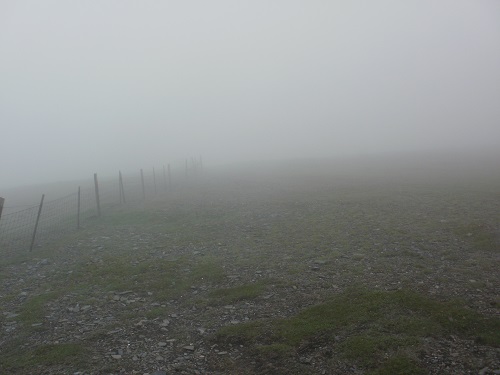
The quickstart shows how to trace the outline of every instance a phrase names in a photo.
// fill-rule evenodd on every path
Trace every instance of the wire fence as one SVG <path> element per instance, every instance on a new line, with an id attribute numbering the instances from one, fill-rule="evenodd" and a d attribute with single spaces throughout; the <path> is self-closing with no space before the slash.
<path id="1" fill-rule="evenodd" d="M 169 165 L 159 170 L 152 169 L 147 171 L 141 170 L 136 173 L 124 175 L 120 172 L 116 178 L 107 178 L 100 180 L 95 173 L 93 184 L 89 182 L 84 188 L 78 187 L 75 192 L 60 198 L 46 202 L 43 194 L 39 204 L 29 206 L 23 210 L 2 215 L 2 207 L 4 200 L 0 197 L 0 257 L 35 251 L 40 247 L 52 243 L 63 236 L 76 231 L 86 224 L 89 219 L 99 217 L 104 212 L 118 205 L 143 201 L 169 191 L 174 188 L 173 179 L 177 181 L 176 187 L 182 182 L 187 182 L 194 177 L 200 176 L 201 168 L 201 160 L 191 159 L 191 164 L 186 160 L 184 173 L 177 171 L 174 177 Z"/>

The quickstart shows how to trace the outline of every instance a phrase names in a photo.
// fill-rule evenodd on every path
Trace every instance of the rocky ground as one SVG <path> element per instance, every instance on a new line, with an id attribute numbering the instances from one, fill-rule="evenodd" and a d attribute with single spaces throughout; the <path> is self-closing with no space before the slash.
<path id="1" fill-rule="evenodd" d="M 313 374 L 353 374 L 382 373 L 377 364 L 401 351 L 416 364 L 411 373 L 448 374 L 500 374 L 500 353 L 497 341 L 481 341 L 474 334 L 449 331 L 420 337 L 414 344 L 396 349 L 377 349 L 375 362 L 368 363 L 343 351 L 344 343 L 362 327 L 349 330 L 327 331 L 305 338 L 286 352 L 258 350 L 267 339 L 247 340 L 237 335 L 222 336 L 223 329 L 264 321 L 272 322 L 297 316 L 300 312 L 356 288 L 385 292 L 409 290 L 439 302 L 459 299 L 464 309 L 489 319 L 491 330 L 499 327 L 499 222 L 500 202 L 497 189 L 460 188 L 433 183 L 344 180 L 310 179 L 276 176 L 271 180 L 253 181 L 233 178 L 223 184 L 207 183 L 173 192 L 148 203 L 114 208 L 79 232 L 19 259 L 7 259 L 1 264 L 0 316 L 0 372 L 18 374 Z M 387 334 L 398 336 L 397 330 Z"/>

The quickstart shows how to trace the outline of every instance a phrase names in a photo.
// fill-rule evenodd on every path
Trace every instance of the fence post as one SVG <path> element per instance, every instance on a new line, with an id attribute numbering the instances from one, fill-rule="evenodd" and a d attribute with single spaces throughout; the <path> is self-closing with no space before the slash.
<path id="1" fill-rule="evenodd" d="M 42 194 L 41 200 L 39 208 L 35 225 L 32 237 L 32 239 L 30 247 L 30 252 L 31 252 L 34 246 L 36 234 L 42 209 L 43 205 L 44 198 L 44 194 Z"/>
<path id="2" fill-rule="evenodd" d="M 143 196 L 143 200 L 147 199 L 146 198 L 145 189 L 144 180 L 143 169 L 140 170 L 141 176 L 141 180 Z"/>
<path id="3" fill-rule="evenodd" d="M 126 203 L 125 198 L 124 192 L 123 181 L 121 171 L 119 171 L 119 187 L 120 199 L 120 203 Z"/>
<path id="4" fill-rule="evenodd" d="M 154 190 L 156 196 L 157 193 L 156 180 L 155 169 L 153 166 L 153 178 Z"/>
<path id="5" fill-rule="evenodd" d="M 77 212 L 77 230 L 81 229 L 80 228 L 80 220 L 81 202 L 81 188 L 79 185 L 78 189 Z"/>
<path id="6" fill-rule="evenodd" d="M 167 188 L 167 179 L 165 165 L 163 165 L 163 179 L 165 190 L 166 192 Z"/>
<path id="7" fill-rule="evenodd" d="M 0 219 L 1 219 L 3 208 L 5 200 L 4 198 L 0 197 Z"/>
<path id="8" fill-rule="evenodd" d="M 168 187 L 170 191 L 171 188 L 171 173 L 170 162 L 167 167 L 168 177 Z"/>
<path id="9" fill-rule="evenodd" d="M 98 184 L 97 173 L 94 173 L 95 192 L 96 200 L 96 204 L 99 218 L 101 215 L 101 211 L 99 195 L 99 189 Z"/>

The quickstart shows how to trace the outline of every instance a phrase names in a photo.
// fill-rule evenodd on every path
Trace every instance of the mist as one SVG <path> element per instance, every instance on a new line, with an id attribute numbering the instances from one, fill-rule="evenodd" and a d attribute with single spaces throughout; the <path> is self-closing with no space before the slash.
<path id="1" fill-rule="evenodd" d="M 45 1 L 3 1 L 0 5 L 0 188 L 37 183 L 87 178 L 95 172 L 106 174 L 181 161 L 188 157 L 202 155 L 205 162 L 212 165 L 248 161 L 324 158 L 399 153 L 483 154 L 497 160 L 500 135 L 500 1 L 360 1 L 338 2 L 314 1 L 182 1 L 105 1 Z"/>

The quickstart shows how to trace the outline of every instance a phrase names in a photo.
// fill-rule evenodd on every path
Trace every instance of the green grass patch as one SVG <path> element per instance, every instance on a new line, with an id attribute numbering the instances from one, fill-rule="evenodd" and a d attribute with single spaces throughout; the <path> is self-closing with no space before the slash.
<path id="1" fill-rule="evenodd" d="M 51 344 L 41 345 L 32 349 L 20 348 L 21 342 L 12 342 L 8 347 L 4 347 L 0 356 L 0 370 L 3 373 L 14 373 L 24 369 L 32 368 L 35 372 L 39 372 L 33 368 L 40 366 L 64 365 L 67 366 L 84 366 L 87 359 L 88 351 L 83 345 L 75 343 Z"/>
<path id="2" fill-rule="evenodd" d="M 164 317 L 166 318 L 168 314 L 168 310 L 166 308 L 162 307 L 154 307 L 141 314 L 141 316 L 143 316 L 147 318 L 148 319 L 154 319 L 162 317 Z"/>
<path id="3" fill-rule="evenodd" d="M 214 290 L 209 293 L 209 297 L 226 304 L 234 303 L 239 301 L 244 300 L 254 299 L 261 295 L 265 290 L 266 286 L 269 283 L 263 280 L 257 282 L 238 286 L 230 288 L 223 288 Z"/>
<path id="4" fill-rule="evenodd" d="M 291 351 L 308 342 L 328 341 L 332 342 L 335 336 L 346 337 L 335 346 L 342 357 L 348 360 L 355 361 L 369 369 L 376 370 L 381 374 L 388 373 L 394 368 L 407 368 L 410 373 L 419 374 L 420 368 L 405 357 L 397 357 L 402 349 L 413 351 L 418 348 L 423 337 L 446 337 L 451 334 L 470 339 L 474 339 L 486 345 L 500 346 L 500 319 L 485 317 L 465 307 L 458 301 L 442 302 L 408 290 L 389 291 L 376 291 L 357 288 L 349 290 L 334 297 L 326 303 L 308 308 L 292 318 L 256 321 L 222 328 L 216 335 L 215 340 L 227 341 L 255 348 L 262 347 L 269 351 L 276 347 L 282 353 L 287 347 Z M 389 361 L 384 362 L 383 357 L 389 353 Z"/>
<path id="5" fill-rule="evenodd" d="M 120 291 L 131 290 L 139 293 L 152 292 L 158 298 L 173 298 L 179 296 L 195 284 L 204 283 L 216 283 L 224 279 L 225 275 L 224 269 L 216 260 L 209 257 L 205 257 L 194 260 L 186 258 L 181 258 L 173 260 L 161 259 L 138 260 L 131 256 L 124 255 L 120 257 L 114 256 L 107 256 L 97 261 L 88 261 L 75 268 L 72 273 L 66 274 L 61 281 L 83 295 L 88 294 L 90 286 L 97 286 L 108 291 Z"/>
<path id="6" fill-rule="evenodd" d="M 417 362 L 405 356 L 400 355 L 396 355 L 380 364 L 379 368 L 371 372 L 370 371 L 370 375 L 392 375 L 396 374 L 413 375 L 422 375 L 427 374 L 425 370 L 419 366 Z"/>
<path id="7" fill-rule="evenodd" d="M 42 321 L 46 313 L 45 306 L 48 302 L 57 298 L 61 294 L 57 292 L 50 292 L 48 293 L 42 294 L 31 297 L 25 302 L 21 306 L 20 314 L 16 319 L 28 325 L 35 323 L 38 323 Z"/>

